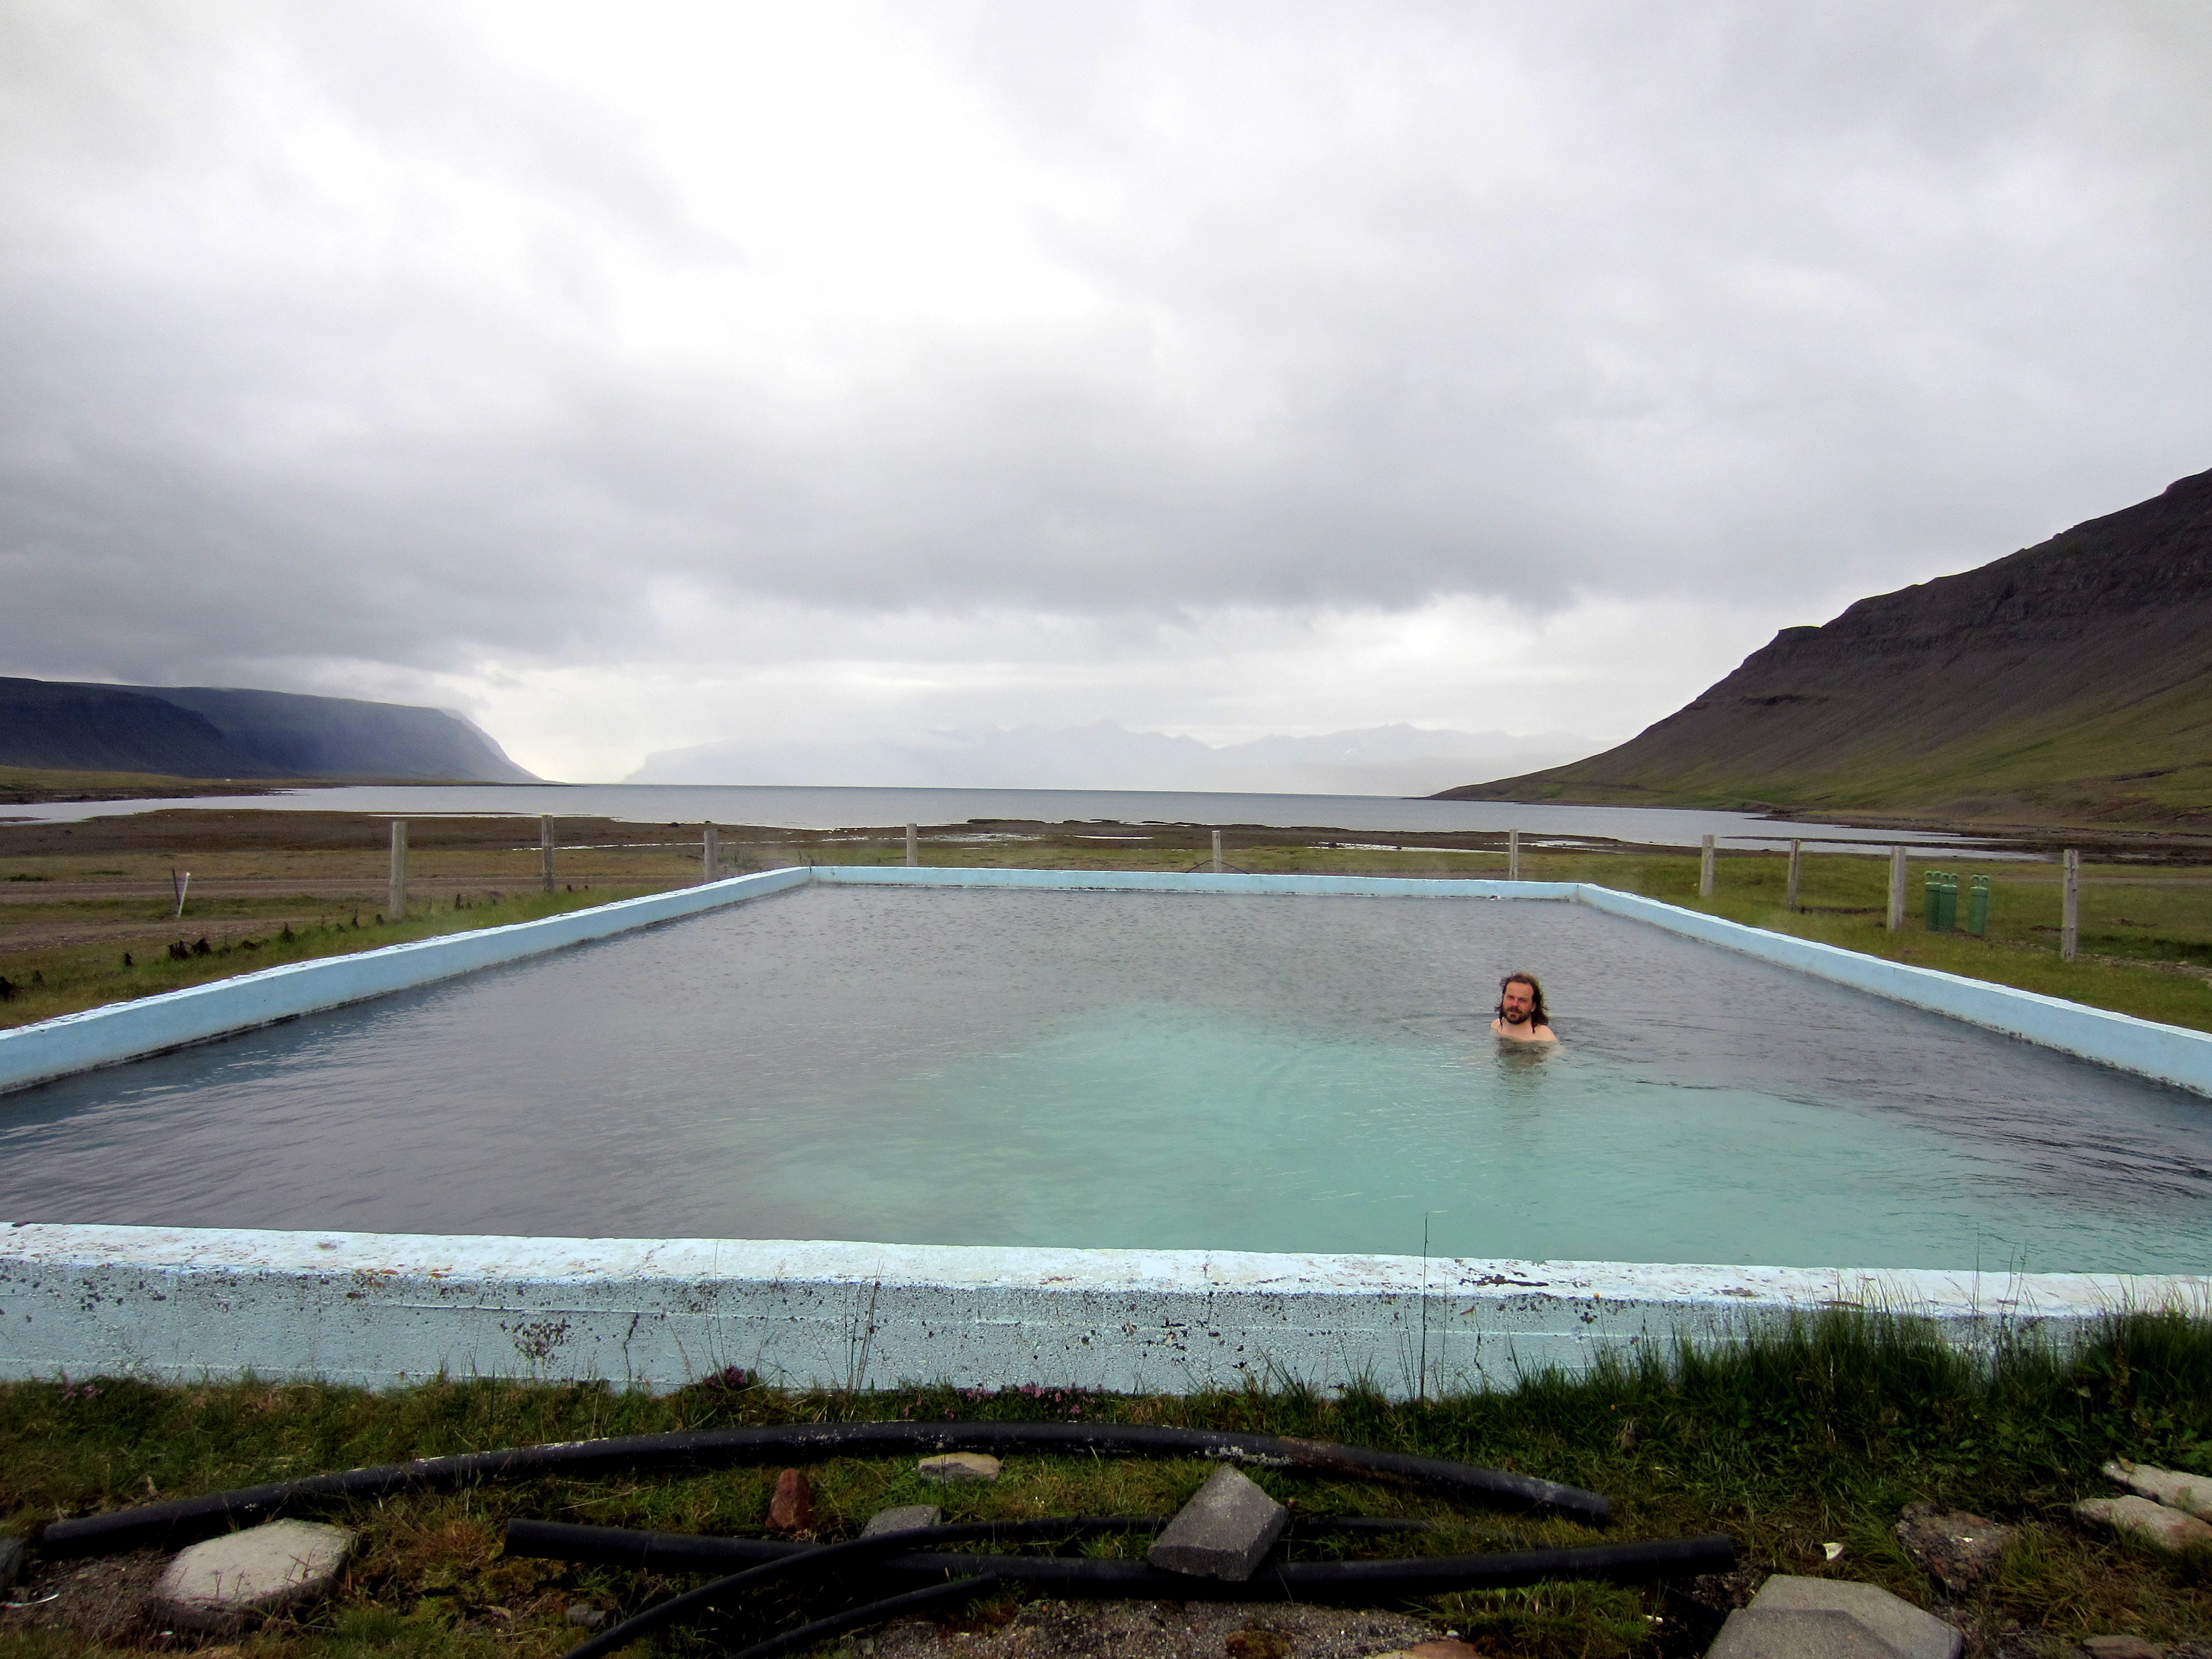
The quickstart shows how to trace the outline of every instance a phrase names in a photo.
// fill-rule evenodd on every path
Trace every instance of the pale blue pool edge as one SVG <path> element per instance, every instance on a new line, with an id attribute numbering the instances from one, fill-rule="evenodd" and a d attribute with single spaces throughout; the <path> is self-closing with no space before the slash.
<path id="1" fill-rule="evenodd" d="M 1928 1010 L 2203 1095 L 2212 1096 L 2212 1035 L 1779 934 L 1595 884 L 1486 879 L 827 866 L 760 872 L 599 906 L 562 915 L 274 968 L 0 1032 L 0 1094 L 380 996 L 815 883 L 841 884 L 1244 895 L 1345 896 L 1576 902 L 1915 1007 Z"/>
<path id="2" fill-rule="evenodd" d="M 2137 1274 L 1989 1275 L 1932 1272 L 904 1245 L 840 1241 L 548 1239 L 0 1223 L 0 1378 L 135 1375 L 174 1382 L 255 1376 L 394 1388 L 441 1375 L 598 1382 L 665 1390 L 734 1364 L 790 1385 L 861 1387 L 905 1381 L 1169 1391 L 1297 1381 L 1318 1388 L 1372 1384 L 1395 1396 L 1508 1385 L 1534 1370 L 1580 1370 L 1604 1354 L 1650 1343 L 1724 1344 L 1827 1308 L 1875 1308 L 1928 1319 L 1953 1344 L 1975 1350 L 2024 1330 L 2076 1340 L 2123 1310 L 2212 1313 L 2212 1276 Z M 0 1091 L 319 1012 L 813 883 L 846 884 L 1573 902 L 2205 1094 L 2212 1094 L 2212 1036 L 1774 934 L 1595 885 L 1492 880 L 837 866 L 762 872 L 526 923 L 276 969 L 0 1033 Z"/>

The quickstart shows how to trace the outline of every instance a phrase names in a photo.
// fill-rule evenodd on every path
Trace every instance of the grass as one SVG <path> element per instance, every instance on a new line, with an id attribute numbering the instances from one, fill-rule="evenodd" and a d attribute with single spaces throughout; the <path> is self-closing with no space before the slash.
<path id="1" fill-rule="evenodd" d="M 108 916 L 125 911 L 149 923 L 131 950 L 114 944 L 66 945 L 8 953 L 0 982 L 0 1029 L 293 963 L 348 954 L 419 939 L 526 921 L 658 890 L 665 884 L 508 896 L 493 892 L 412 903 L 402 919 L 308 896 L 273 898 L 222 898 L 203 902 L 181 920 L 167 916 L 167 908 L 90 903 L 39 908 L 28 919 L 38 920 L 58 912 Z"/>
<path id="2" fill-rule="evenodd" d="M 657 1398 L 598 1386 L 441 1382 L 383 1395 L 319 1385 L 159 1387 L 125 1380 L 0 1385 L 0 1526 L 22 1535 L 52 1516 L 366 1463 L 539 1441 L 708 1426 L 907 1417 L 1162 1422 L 1318 1437 L 1517 1468 L 1607 1492 L 1617 1522 L 1601 1535 L 1566 1522 L 1453 1509 L 1390 1487 L 1258 1475 L 1280 1498 L 1313 1510 L 1419 1515 L 1437 1530 L 1349 1547 L 1346 1553 L 1448 1553 L 1727 1531 L 1754 1577 L 1781 1571 L 1861 1578 L 1930 1606 L 1936 1588 L 1904 1554 L 1892 1530 L 1903 1504 L 1920 1498 L 1967 1510 L 2021 1529 L 1994 1582 L 1947 1610 L 1985 1651 L 2010 1624 L 2052 1653 L 2088 1634 L 2129 1631 L 2156 1642 L 2212 1640 L 2212 1560 L 2166 1560 L 2077 1528 L 2067 1512 L 2073 1499 L 2108 1492 L 2098 1467 L 2114 1455 L 2212 1473 L 2212 1322 L 2175 1316 L 2123 1316 L 2071 1354 L 2017 1340 L 1977 1360 L 1908 1321 L 1840 1312 L 1711 1351 L 1612 1363 L 1581 1377 L 1534 1376 L 1513 1390 L 1414 1402 L 1290 1391 L 1130 1397 L 1045 1390 L 913 1388 L 870 1394 L 776 1391 L 725 1376 Z M 626 1612 L 676 1586 L 639 1574 L 501 1558 L 500 1529 L 514 1515 L 693 1532 L 759 1533 L 776 1471 L 760 1467 L 675 1477 L 546 1481 L 348 1507 L 331 1516 L 363 1530 L 362 1547 L 334 1604 L 248 1639 L 250 1659 L 377 1654 L 552 1656 L 574 1643 L 564 1610 L 579 1601 Z M 1173 1510 L 1205 1477 L 1198 1463 L 1016 1457 L 990 1488 L 924 1488 L 908 1464 L 845 1459 L 814 1468 L 817 1533 L 848 1536 L 878 1507 L 940 1501 L 951 1518 Z M 1444 1598 L 1430 1611 L 1494 1650 L 1548 1659 L 1618 1659 L 1698 1650 L 1718 1613 L 1660 1587 L 1549 1584 L 1512 1592 Z M 56 1657 L 88 1650 L 66 1633 L 0 1632 L 0 1653 Z"/>

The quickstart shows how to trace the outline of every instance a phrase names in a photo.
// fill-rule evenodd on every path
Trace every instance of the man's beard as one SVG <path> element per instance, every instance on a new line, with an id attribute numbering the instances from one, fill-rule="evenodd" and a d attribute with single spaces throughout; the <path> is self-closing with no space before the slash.
<path id="1" fill-rule="evenodd" d="M 1506 1024 L 1516 1026 L 1533 1024 L 1534 1019 L 1534 1010 L 1522 1011 L 1504 1010 L 1501 1016 Z"/>

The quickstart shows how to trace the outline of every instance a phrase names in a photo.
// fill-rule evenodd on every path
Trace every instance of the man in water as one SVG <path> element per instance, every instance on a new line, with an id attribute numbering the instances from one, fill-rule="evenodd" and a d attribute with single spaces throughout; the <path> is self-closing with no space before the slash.
<path id="1" fill-rule="evenodd" d="M 1559 1040 L 1548 1024 L 1541 986 L 1533 975 L 1517 972 L 1507 975 L 1500 982 L 1498 1000 L 1492 1029 L 1497 1036 L 1509 1042 L 1550 1043 Z"/>

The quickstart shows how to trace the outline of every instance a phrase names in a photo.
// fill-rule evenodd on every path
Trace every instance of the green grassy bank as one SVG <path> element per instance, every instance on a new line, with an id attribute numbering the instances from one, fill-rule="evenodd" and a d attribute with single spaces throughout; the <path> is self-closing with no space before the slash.
<path id="1" fill-rule="evenodd" d="M 2178 1316 L 2125 1316 L 2070 1354 L 2023 1340 L 1971 1359 L 1909 1322 L 1838 1313 L 1736 1347 L 1611 1365 L 1581 1378 L 1534 1377 L 1514 1390 L 1417 1402 L 1288 1391 L 1148 1397 L 918 1388 L 864 1395 L 776 1391 L 729 1374 L 659 1398 L 593 1387 L 442 1382 L 383 1395 L 313 1385 L 162 1388 L 120 1380 L 0 1386 L 0 1527 L 25 1536 L 54 1516 L 374 1462 L 526 1443 L 676 1429 L 838 1419 L 968 1418 L 1169 1423 L 1317 1437 L 1501 1466 L 1593 1488 L 1613 1498 L 1618 1520 L 1601 1534 L 1564 1522 L 1462 1510 L 1385 1486 L 1258 1475 L 1280 1498 L 1309 1510 L 1411 1515 L 1436 1522 L 1433 1532 L 1299 1550 L 1343 1554 L 1442 1553 L 1726 1531 L 1736 1540 L 1747 1573 L 1733 1586 L 1559 1587 L 1446 1599 L 1430 1611 L 1493 1651 L 1553 1659 L 1667 1658 L 1702 1650 L 1729 1599 L 1775 1571 L 1860 1578 L 1942 1611 L 1968 1631 L 1969 1652 L 2063 1652 L 2085 1635 L 2127 1631 L 2156 1642 L 2212 1642 L 2212 1560 L 2156 1557 L 2076 1525 L 2070 1503 L 2111 1492 L 2098 1467 L 2115 1456 L 2212 1473 L 2212 1322 Z M 760 1533 L 775 1471 L 765 1467 L 674 1477 L 546 1481 L 339 1508 L 327 1514 L 363 1530 L 363 1545 L 334 1603 L 246 1639 L 251 1659 L 367 1654 L 552 1656 L 576 1639 L 564 1611 L 579 1601 L 629 1611 L 676 1586 L 635 1573 L 501 1558 L 500 1529 L 514 1515 L 693 1532 Z M 848 1536 L 884 1505 L 941 1501 L 951 1518 L 1172 1511 L 1205 1477 L 1200 1464 L 1016 1457 L 991 1487 L 924 1488 L 909 1464 L 848 1460 L 814 1468 L 817 1535 Z M 2019 1530 L 1997 1572 L 1981 1588 L 1948 1603 L 1894 1538 L 1899 1509 L 1917 1499 L 1967 1510 Z M 0 1651 L 46 1658 L 97 1650 L 97 1640 L 0 1619 Z M 1091 1547 L 1129 1553 L 1142 1543 L 1109 1539 Z M 779 1605 L 786 1620 L 831 1604 Z"/>
<path id="2" fill-rule="evenodd" d="M 430 938 L 532 921 L 660 890 L 665 883 L 508 895 L 489 892 L 411 902 L 404 918 L 392 920 L 373 909 L 313 897 L 229 897 L 196 901 L 191 914 L 162 930 L 173 937 L 155 949 L 118 951 L 107 945 L 70 945 L 9 953 L 0 989 L 0 1029 L 289 963 L 343 955 Z M 42 907 L 33 916 L 80 910 L 100 915 L 128 907 L 88 902 Z"/>

